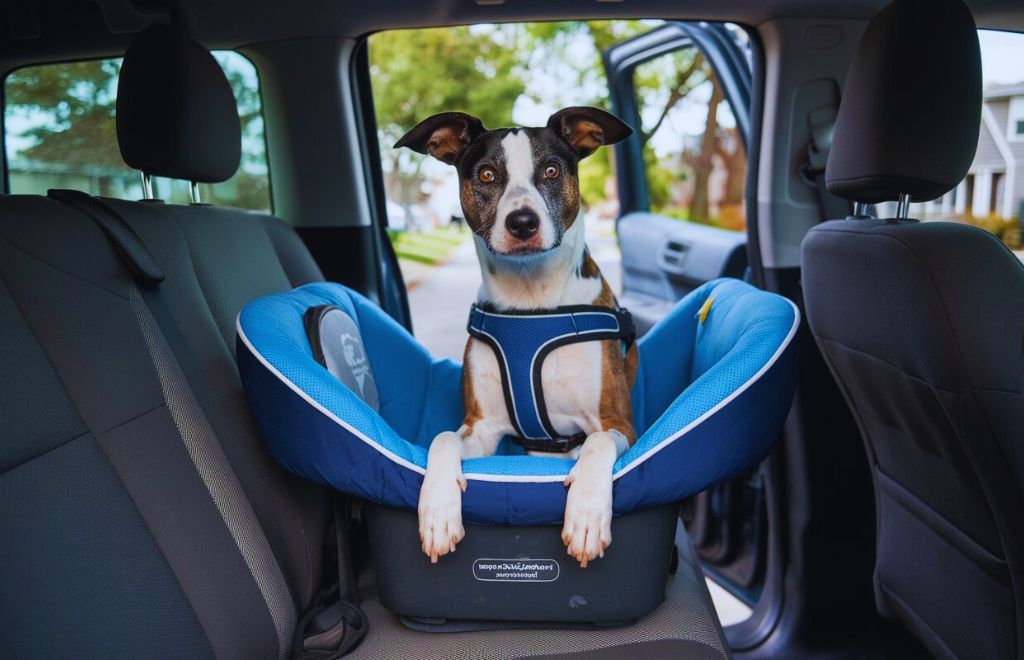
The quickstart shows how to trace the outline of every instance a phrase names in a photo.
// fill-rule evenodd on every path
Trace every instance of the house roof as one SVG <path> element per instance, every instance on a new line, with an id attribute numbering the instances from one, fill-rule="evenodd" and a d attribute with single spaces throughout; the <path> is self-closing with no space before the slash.
<path id="1" fill-rule="evenodd" d="M 984 91 L 984 97 L 985 101 L 1020 96 L 1024 96 L 1024 81 L 1020 81 L 1012 84 L 996 84 L 986 87 Z"/>
<path id="2" fill-rule="evenodd" d="M 1013 85 L 1002 85 L 997 88 L 993 87 L 986 91 L 984 104 L 986 112 L 990 119 L 986 120 L 984 115 L 981 123 L 977 150 L 971 167 L 972 171 L 981 168 L 992 168 L 1001 169 L 1008 166 L 1007 157 L 1019 166 L 1024 166 L 1024 140 L 1008 140 L 1010 98 L 1024 95 L 1024 82 Z"/>

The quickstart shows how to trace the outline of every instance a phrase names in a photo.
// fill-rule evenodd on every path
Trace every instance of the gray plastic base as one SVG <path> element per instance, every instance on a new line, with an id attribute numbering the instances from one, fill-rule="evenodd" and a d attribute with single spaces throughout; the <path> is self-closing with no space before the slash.
<path id="1" fill-rule="evenodd" d="M 627 625 L 655 609 L 664 600 L 666 580 L 673 558 L 678 506 L 668 505 L 617 517 L 612 524 L 613 542 L 604 555 L 583 569 L 567 553 L 560 537 L 561 526 L 514 527 L 466 525 L 466 535 L 453 554 L 445 555 L 434 564 L 421 552 L 416 513 L 368 504 L 366 514 L 381 603 L 414 629 L 445 631 L 516 627 L 523 623 L 599 627 Z"/>

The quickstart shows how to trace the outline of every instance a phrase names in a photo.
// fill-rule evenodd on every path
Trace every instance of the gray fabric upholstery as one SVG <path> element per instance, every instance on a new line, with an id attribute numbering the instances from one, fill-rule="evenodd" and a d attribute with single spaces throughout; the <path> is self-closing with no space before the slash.
<path id="1" fill-rule="evenodd" d="M 809 325 L 860 426 L 873 471 L 879 520 L 875 588 L 880 611 L 902 618 L 936 655 L 966 657 L 1019 657 L 1024 651 L 1024 360 L 1024 265 L 991 234 L 959 223 L 873 220 L 840 220 L 825 222 L 808 233 L 803 245 L 803 284 Z"/>
<path id="2" fill-rule="evenodd" d="M 304 610 L 316 593 L 320 581 L 324 522 L 330 514 L 324 490 L 281 469 L 265 450 L 248 410 L 234 358 L 236 316 L 244 304 L 256 297 L 322 279 L 319 271 L 297 236 L 279 219 L 243 211 L 202 206 L 183 206 L 106 200 L 134 229 L 150 249 L 167 276 L 160 288 L 175 316 L 175 322 L 200 366 L 220 409 L 210 419 L 281 565 L 299 611 Z M 267 227 L 283 234 L 291 234 L 295 242 L 273 241 Z M 280 262 L 289 262 L 298 279 L 290 279 Z"/>
<path id="3" fill-rule="evenodd" d="M 0 635 L 0 656 L 19 658 L 73 653 L 81 657 L 278 657 L 282 644 L 260 586 L 192 461 L 172 415 L 132 302 L 132 282 L 121 260 L 99 229 L 86 216 L 43 197 L 0 196 L 0 355 L 13 369 L 0 382 L 0 584 L 0 613 L 10 634 Z M 224 246 L 219 267 L 226 272 L 245 270 L 252 261 L 278 276 L 242 283 L 228 277 L 217 286 L 201 287 L 186 236 L 164 207 L 126 202 L 131 223 L 159 260 L 169 279 L 160 288 L 173 307 L 176 324 L 214 394 L 214 410 L 203 409 L 255 515 L 246 532 L 265 535 L 272 551 L 270 570 L 284 576 L 286 605 L 294 614 L 308 607 L 319 581 L 329 504 L 323 492 L 285 473 L 268 458 L 249 419 L 228 341 L 214 316 L 231 317 L 231 302 L 303 282 L 290 280 L 280 264 L 286 251 L 290 270 L 313 280 L 319 274 L 298 242 L 270 238 L 269 226 L 284 236 L 290 232 L 278 219 L 190 206 L 198 221 L 234 223 L 230 232 L 211 231 L 208 241 L 242 241 L 252 249 L 244 254 Z"/>

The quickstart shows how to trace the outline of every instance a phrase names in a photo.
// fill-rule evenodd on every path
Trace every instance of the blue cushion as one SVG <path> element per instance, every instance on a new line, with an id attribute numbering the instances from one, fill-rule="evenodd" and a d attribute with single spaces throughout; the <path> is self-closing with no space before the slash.
<path id="1" fill-rule="evenodd" d="M 272 455 L 286 468 L 302 476 L 377 503 L 415 510 L 430 443 L 439 432 L 456 430 L 462 422 L 461 366 L 447 359 L 436 360 L 402 327 L 362 295 L 339 284 L 317 283 L 256 299 L 244 308 L 237 321 L 239 367 L 249 403 Z M 637 441 L 614 465 L 614 507 L 616 515 L 684 498 L 751 469 L 765 457 L 780 434 L 795 388 L 797 309 L 790 301 L 736 280 L 724 279 L 706 283 L 679 302 L 670 314 L 639 341 L 640 365 L 632 395 Z M 528 456 L 506 439 L 495 456 L 465 460 L 462 468 L 470 484 L 462 500 L 466 522 L 517 525 L 561 523 L 567 489 L 561 484 L 574 463 L 567 459 Z M 333 304 L 349 315 L 358 326 L 378 389 L 379 414 L 314 360 L 302 319 L 307 308 Z M 714 299 L 703 323 L 698 314 L 709 297 Z"/>

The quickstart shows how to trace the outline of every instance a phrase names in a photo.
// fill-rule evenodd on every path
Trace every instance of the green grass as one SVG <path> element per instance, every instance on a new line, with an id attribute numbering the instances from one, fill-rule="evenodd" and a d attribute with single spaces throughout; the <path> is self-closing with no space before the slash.
<path id="1" fill-rule="evenodd" d="M 434 265 L 446 261 L 453 249 L 462 243 L 468 238 L 468 234 L 444 229 L 439 229 L 426 232 L 388 232 L 397 255 L 400 258 L 430 265 Z"/>

